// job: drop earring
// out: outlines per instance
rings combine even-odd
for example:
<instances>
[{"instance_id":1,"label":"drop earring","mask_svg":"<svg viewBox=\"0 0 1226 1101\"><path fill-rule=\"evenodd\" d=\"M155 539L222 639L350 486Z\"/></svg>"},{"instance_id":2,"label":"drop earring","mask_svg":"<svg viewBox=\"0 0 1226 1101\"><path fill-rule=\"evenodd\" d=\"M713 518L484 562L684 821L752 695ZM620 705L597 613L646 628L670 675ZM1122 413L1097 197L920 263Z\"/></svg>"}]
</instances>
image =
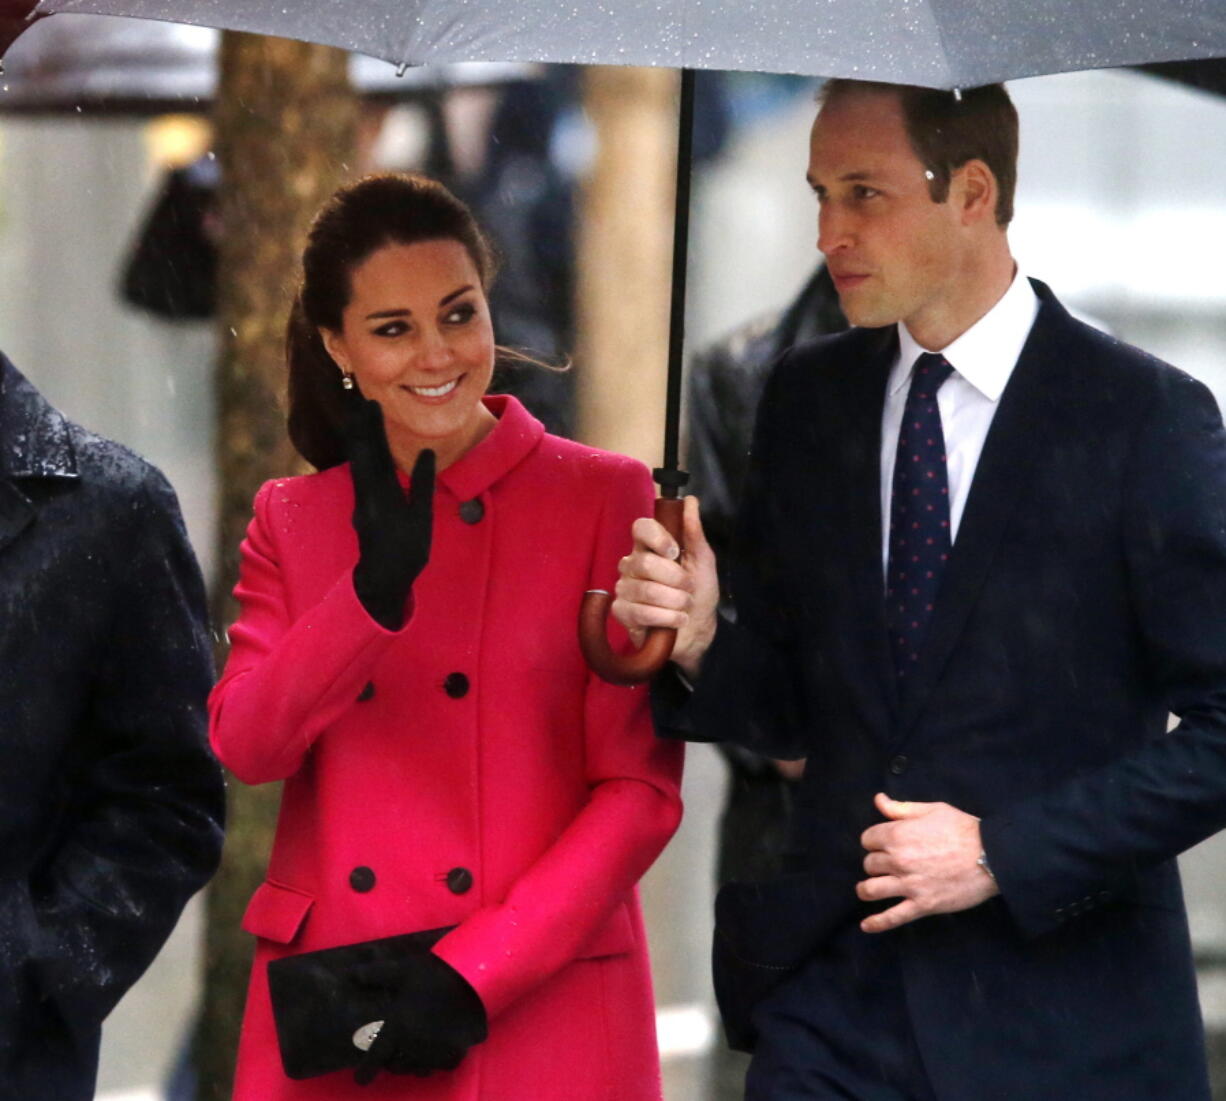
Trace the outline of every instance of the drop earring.
<instances>
[{"instance_id":1,"label":"drop earring","mask_svg":"<svg viewBox=\"0 0 1226 1101\"><path fill-rule=\"evenodd\" d=\"M341 382L342 388L348 391L352 391L355 386L354 376L352 372L341 371Z\"/></svg>"}]
</instances>

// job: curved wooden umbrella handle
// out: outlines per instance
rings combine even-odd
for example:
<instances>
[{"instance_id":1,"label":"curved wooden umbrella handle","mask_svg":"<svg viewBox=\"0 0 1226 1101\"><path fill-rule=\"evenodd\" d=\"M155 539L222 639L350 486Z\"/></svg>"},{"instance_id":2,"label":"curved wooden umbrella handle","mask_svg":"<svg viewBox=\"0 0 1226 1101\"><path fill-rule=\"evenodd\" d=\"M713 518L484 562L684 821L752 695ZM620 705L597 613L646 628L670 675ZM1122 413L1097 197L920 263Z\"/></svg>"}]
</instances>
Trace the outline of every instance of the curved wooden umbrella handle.
<instances>
[{"instance_id":1,"label":"curved wooden umbrella handle","mask_svg":"<svg viewBox=\"0 0 1226 1101\"><path fill-rule=\"evenodd\" d=\"M589 590L584 595L580 610L578 628L580 648L589 666L596 674L609 683L623 685L642 683L656 674L670 658L677 632L670 628L650 628L640 650L624 654L614 652L607 638L606 621L612 598L605 590ZM654 518L682 545L683 500L662 497L655 501Z\"/></svg>"}]
</instances>

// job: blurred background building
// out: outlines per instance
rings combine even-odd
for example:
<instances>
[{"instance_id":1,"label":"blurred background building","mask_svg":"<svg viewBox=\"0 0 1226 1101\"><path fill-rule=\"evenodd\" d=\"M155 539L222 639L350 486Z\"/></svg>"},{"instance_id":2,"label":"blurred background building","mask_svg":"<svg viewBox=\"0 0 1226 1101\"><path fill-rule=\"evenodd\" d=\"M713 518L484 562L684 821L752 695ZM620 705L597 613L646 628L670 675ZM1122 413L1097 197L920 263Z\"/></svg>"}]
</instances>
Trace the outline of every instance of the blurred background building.
<instances>
[{"instance_id":1,"label":"blurred background building","mask_svg":"<svg viewBox=\"0 0 1226 1101\"><path fill-rule=\"evenodd\" d=\"M70 34L68 16L35 27L11 52L0 85L0 347L71 417L134 448L162 468L176 487L206 577L214 574L214 335L207 302L209 237L224 230L211 221L208 104L215 37L209 32L164 28L160 47L150 37L101 59L98 34L39 46L45 33ZM1226 98L1134 73L1104 72L1032 79L1010 86L1022 117L1022 155L1013 247L1025 271L1045 279L1064 300L1111 329L1204 380L1226 405L1226 206L1219 197L1226 170ZM445 177L480 209L508 258L495 306L500 338L558 361L574 354L574 196L594 153L573 70L496 66L433 78L412 94L382 65L354 75L369 85L362 158L368 168L423 168ZM814 82L749 74L702 75L691 250L687 347L700 348L754 317L790 302L815 268L816 207L804 178ZM707 975L716 821L724 798L725 764L715 751L699 745L689 753L683 829L642 886L654 948L667 1101L706 1101L740 1096L725 1064L711 1056L720 1041ZM107 1024L99 1089L106 1101L163 1101L192 1026L201 912L195 903L161 957ZM1203 844L1183 859L1206 1021L1215 1044L1226 1032L1226 838ZM515 374L506 379L556 431L574 430L574 375ZM134 261L155 265L167 259L183 278L174 302L151 302L132 270ZM148 254L166 219L182 221L184 248ZM93 82L71 83L72 50ZM147 92L132 92L143 72Z\"/></svg>"}]
</instances>

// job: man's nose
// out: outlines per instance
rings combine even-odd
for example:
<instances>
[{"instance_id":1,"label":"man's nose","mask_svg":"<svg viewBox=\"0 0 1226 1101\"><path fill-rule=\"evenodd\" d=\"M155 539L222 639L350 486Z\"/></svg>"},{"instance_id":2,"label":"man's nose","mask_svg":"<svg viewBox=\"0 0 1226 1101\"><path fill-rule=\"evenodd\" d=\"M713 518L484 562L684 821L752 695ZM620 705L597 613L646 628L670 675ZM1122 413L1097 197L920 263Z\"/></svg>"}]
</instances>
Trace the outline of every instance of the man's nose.
<instances>
[{"instance_id":1,"label":"man's nose","mask_svg":"<svg viewBox=\"0 0 1226 1101\"><path fill-rule=\"evenodd\" d=\"M817 249L828 256L850 245L850 228L847 218L839 214L834 205L828 203L819 208L818 223Z\"/></svg>"}]
</instances>

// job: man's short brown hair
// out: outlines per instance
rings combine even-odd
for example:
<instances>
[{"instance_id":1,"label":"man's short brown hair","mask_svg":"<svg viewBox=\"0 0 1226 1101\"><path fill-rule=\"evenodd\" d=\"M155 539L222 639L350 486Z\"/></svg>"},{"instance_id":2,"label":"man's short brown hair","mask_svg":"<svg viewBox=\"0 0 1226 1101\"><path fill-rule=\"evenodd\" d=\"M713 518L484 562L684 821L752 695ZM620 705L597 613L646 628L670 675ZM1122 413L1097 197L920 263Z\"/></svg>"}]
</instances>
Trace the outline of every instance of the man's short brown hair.
<instances>
[{"instance_id":1,"label":"man's short brown hair","mask_svg":"<svg viewBox=\"0 0 1226 1101\"><path fill-rule=\"evenodd\" d=\"M912 148L931 176L929 186L934 202L946 201L953 172L972 159L982 160L994 174L998 188L996 223L1003 227L1012 220L1018 153L1018 117L1004 84L985 85L953 92L908 85L837 79L826 82L819 94L819 103L824 105L840 95L858 90L881 91L897 96L904 118L904 123Z\"/></svg>"}]
</instances>

